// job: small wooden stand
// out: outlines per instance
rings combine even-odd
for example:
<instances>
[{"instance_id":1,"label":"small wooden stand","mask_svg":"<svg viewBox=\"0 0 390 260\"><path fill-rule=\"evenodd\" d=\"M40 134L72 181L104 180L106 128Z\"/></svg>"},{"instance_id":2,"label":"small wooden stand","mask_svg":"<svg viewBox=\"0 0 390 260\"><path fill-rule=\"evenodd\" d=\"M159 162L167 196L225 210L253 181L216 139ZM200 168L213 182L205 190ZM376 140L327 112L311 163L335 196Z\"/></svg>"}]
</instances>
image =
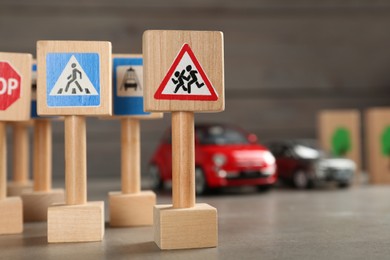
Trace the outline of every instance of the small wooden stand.
<instances>
[{"instance_id":1,"label":"small wooden stand","mask_svg":"<svg viewBox=\"0 0 390 260\"><path fill-rule=\"evenodd\" d=\"M176 249L193 248L216 247L218 242L217 210L208 204L195 204L195 165L194 134L194 112L218 112L224 110L224 75L223 52L223 36L221 32L152 30L144 32L143 39L145 98L145 111L154 112L172 112L172 183L173 205L163 205L155 206L154 213L154 238L157 245L162 249Z\"/></svg>"},{"instance_id":2,"label":"small wooden stand","mask_svg":"<svg viewBox=\"0 0 390 260\"><path fill-rule=\"evenodd\" d=\"M8 183L7 188L7 196L19 196L23 193L30 192L32 191L33 184L29 177L29 128L31 124L28 122L12 122L13 136L13 154L12 158L13 170L13 177L12 181Z\"/></svg>"},{"instance_id":3,"label":"small wooden stand","mask_svg":"<svg viewBox=\"0 0 390 260\"><path fill-rule=\"evenodd\" d=\"M22 213L23 209L22 204L22 200L18 197L6 197L6 161L6 125L4 122L0 122L0 213L0 235L5 234L15 234L23 232L23 215Z\"/></svg>"},{"instance_id":4,"label":"small wooden stand","mask_svg":"<svg viewBox=\"0 0 390 260\"><path fill-rule=\"evenodd\" d=\"M23 211L22 200L18 197L6 197L7 191L7 181L6 174L7 168L6 133L6 121L20 121L25 122L30 119L31 93L31 78L32 54L14 53L0 53L0 76L3 80L2 87L2 92L0 95L2 109L0 111L0 234L14 234L23 232ZM28 167L26 163L27 157L26 150L12 159L17 160L19 164L24 167ZM26 141L27 137L22 135L14 138L15 141L20 142L22 147L27 144L28 140ZM16 179L27 181L25 169L21 171L17 171ZM20 134L20 131L17 131L16 135ZM16 150L20 145L16 145ZM4 83L5 78L7 83Z\"/></svg>"},{"instance_id":5,"label":"small wooden stand","mask_svg":"<svg viewBox=\"0 0 390 260\"><path fill-rule=\"evenodd\" d=\"M365 157L367 170L369 174L369 178L370 184L379 185L390 185L390 158L386 152L386 148L388 148L389 143L386 137L389 133L390 123L390 107L373 107L366 110L364 115L365 121L364 120L365 130Z\"/></svg>"},{"instance_id":6,"label":"small wooden stand","mask_svg":"<svg viewBox=\"0 0 390 260\"><path fill-rule=\"evenodd\" d=\"M87 203L87 184L86 180L87 176L86 159L86 124L85 117L81 116L65 116L65 167L66 189L66 204L60 204L49 207L48 212L48 243L70 242L102 241L104 234L104 202Z\"/></svg>"},{"instance_id":7,"label":"small wooden stand","mask_svg":"<svg viewBox=\"0 0 390 260\"><path fill-rule=\"evenodd\" d=\"M162 249L176 249L193 248L216 247L218 243L217 216L217 210L208 204L195 204L195 177L194 132L194 112L172 112L172 194L173 205L159 205L155 207L154 214L154 238L157 245Z\"/></svg>"},{"instance_id":8,"label":"small wooden stand","mask_svg":"<svg viewBox=\"0 0 390 260\"><path fill-rule=\"evenodd\" d=\"M356 165L356 169L354 178L353 182L357 185L361 183L361 139L360 128L361 130L360 114L359 110L355 109L341 109L339 110L323 110L318 113L317 120L317 131L318 139L322 148L327 152L331 154L332 152L332 136L336 130L340 127L349 131L351 140L351 147L349 151L344 156L354 161Z\"/></svg>"},{"instance_id":9,"label":"small wooden stand","mask_svg":"<svg viewBox=\"0 0 390 260\"><path fill-rule=\"evenodd\" d=\"M52 142L51 138L52 134L51 129L51 123L49 119L40 118L34 121L34 152L33 165L34 187L34 192L22 194L24 219L25 222L46 221L47 219L47 215L48 207L55 203L64 203L64 193L63 189L58 189L52 190Z\"/></svg>"},{"instance_id":10,"label":"small wooden stand","mask_svg":"<svg viewBox=\"0 0 390 260\"><path fill-rule=\"evenodd\" d=\"M150 191L141 191L140 150L140 119L155 119L163 117L161 113L148 113L144 112L143 87L143 59L141 54L113 54L113 100L114 106L112 119L120 119L121 125L121 181L122 187L121 192L110 192L108 196L109 200L110 226L116 227L144 226L153 224L153 208L156 203L156 196L154 192ZM133 89L127 89L124 83L133 81Z\"/></svg>"},{"instance_id":11,"label":"small wooden stand","mask_svg":"<svg viewBox=\"0 0 390 260\"><path fill-rule=\"evenodd\" d=\"M154 192L150 191L141 191L140 154L140 124L139 119L134 119L127 117L121 118L121 160L122 192L110 192L109 195L110 222L110 226L117 227L153 225L153 208L156 203L156 196Z\"/></svg>"},{"instance_id":12,"label":"small wooden stand","mask_svg":"<svg viewBox=\"0 0 390 260\"><path fill-rule=\"evenodd\" d=\"M102 241L104 234L104 202L87 202L87 173L86 140L86 121L85 116L108 116L112 114L111 61L111 42L72 41L38 41L37 46L38 83L37 88L37 105L38 115L61 115L65 117L65 204L56 204L48 208L48 243L73 242L81 242ZM64 73L68 68L71 72L71 78ZM61 74L53 77L56 72L61 72Z\"/></svg>"}]
</instances>

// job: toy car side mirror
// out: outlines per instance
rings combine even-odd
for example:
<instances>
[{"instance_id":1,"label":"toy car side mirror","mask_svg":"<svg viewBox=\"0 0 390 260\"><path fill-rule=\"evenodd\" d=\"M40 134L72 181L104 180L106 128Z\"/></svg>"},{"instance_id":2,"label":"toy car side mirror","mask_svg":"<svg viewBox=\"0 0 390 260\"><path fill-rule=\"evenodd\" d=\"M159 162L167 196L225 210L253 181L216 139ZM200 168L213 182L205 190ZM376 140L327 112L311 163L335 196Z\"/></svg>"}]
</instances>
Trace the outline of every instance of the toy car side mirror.
<instances>
[{"instance_id":1,"label":"toy car side mirror","mask_svg":"<svg viewBox=\"0 0 390 260\"><path fill-rule=\"evenodd\" d=\"M249 142L249 143L254 144L256 144L258 142L258 138L255 134L251 133L253 134L249 134L247 137L247 138Z\"/></svg>"}]
</instances>

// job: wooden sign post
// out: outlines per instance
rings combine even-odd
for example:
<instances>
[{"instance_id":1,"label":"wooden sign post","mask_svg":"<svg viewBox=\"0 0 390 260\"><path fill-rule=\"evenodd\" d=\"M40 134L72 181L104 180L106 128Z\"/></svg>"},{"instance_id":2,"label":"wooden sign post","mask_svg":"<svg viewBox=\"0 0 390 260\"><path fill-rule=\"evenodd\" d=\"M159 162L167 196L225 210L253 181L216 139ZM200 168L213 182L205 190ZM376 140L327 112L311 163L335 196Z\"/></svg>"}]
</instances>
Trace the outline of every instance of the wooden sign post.
<instances>
[{"instance_id":1,"label":"wooden sign post","mask_svg":"<svg viewBox=\"0 0 390 260\"><path fill-rule=\"evenodd\" d=\"M85 115L103 116L111 114L111 43L105 42L59 41L39 41L37 45L38 65L38 115L65 115L65 172L66 204L50 206L48 210L48 242L73 242L102 241L104 234L104 201L94 202L87 202L86 178L87 174L86 149L86 126Z\"/></svg>"},{"instance_id":2,"label":"wooden sign post","mask_svg":"<svg viewBox=\"0 0 390 260\"><path fill-rule=\"evenodd\" d=\"M390 108L383 107L381 108L371 108L366 111L365 116L365 124L366 156L367 170L369 175L370 183L375 184L390 184Z\"/></svg>"},{"instance_id":3,"label":"wooden sign post","mask_svg":"<svg viewBox=\"0 0 390 260\"><path fill-rule=\"evenodd\" d=\"M143 99L143 60L141 55L128 55L122 54L113 56L113 93L114 107L113 118L121 120L121 179L122 188L121 192L109 192L109 199L110 226L117 227L140 226L153 225L153 208L156 203L156 194L152 191L141 191L141 174L140 167L141 163L140 154L140 119L148 119L161 118L163 113L152 113L144 112Z\"/></svg>"},{"instance_id":4,"label":"wooden sign post","mask_svg":"<svg viewBox=\"0 0 390 260\"><path fill-rule=\"evenodd\" d=\"M6 174L7 168L6 164L7 162L6 158L7 154L6 149L6 125L5 121L27 121L30 117L31 79L31 74L32 54L0 53L0 234L10 234L21 233L23 230L23 211L22 200L18 197L6 197L6 187L7 181Z\"/></svg>"},{"instance_id":5,"label":"wooden sign post","mask_svg":"<svg viewBox=\"0 0 390 260\"><path fill-rule=\"evenodd\" d=\"M24 121L22 122L13 122L11 126L13 130L13 144L12 163L13 167L12 176L12 181L8 182L7 187L7 192L8 196L19 196L24 193L32 191L33 184L29 177L29 129L32 124L30 121Z\"/></svg>"},{"instance_id":6,"label":"wooden sign post","mask_svg":"<svg viewBox=\"0 0 390 260\"><path fill-rule=\"evenodd\" d=\"M143 41L145 96L145 110L153 112L172 112L172 181L173 205L160 205L155 207L154 214L154 235L156 244L162 249L200 248L207 247L216 247L218 242L217 221L217 210L207 204L197 204L195 200L194 112L218 112L224 110L224 85L223 36L220 32L180 31L146 31L143 36Z\"/></svg>"},{"instance_id":7,"label":"wooden sign post","mask_svg":"<svg viewBox=\"0 0 390 260\"><path fill-rule=\"evenodd\" d=\"M33 191L31 192L20 194L23 202L23 214L25 222L46 221L47 219L47 215L48 207L55 203L64 203L64 189L52 189L52 140L51 119L43 117L39 117L37 114L36 101L36 63L33 63L32 76L33 74L32 86L31 117L33 120L34 127L33 146L33 176L34 180Z\"/></svg>"},{"instance_id":8,"label":"wooden sign post","mask_svg":"<svg viewBox=\"0 0 390 260\"><path fill-rule=\"evenodd\" d=\"M347 110L322 110L318 115L318 127L317 127L319 142L323 149L334 156L349 158L355 162L356 166L355 178L355 183L358 184L360 180L361 162L361 142L360 129L361 125L360 120L360 114L358 110L354 109L349 109Z\"/></svg>"}]
</instances>

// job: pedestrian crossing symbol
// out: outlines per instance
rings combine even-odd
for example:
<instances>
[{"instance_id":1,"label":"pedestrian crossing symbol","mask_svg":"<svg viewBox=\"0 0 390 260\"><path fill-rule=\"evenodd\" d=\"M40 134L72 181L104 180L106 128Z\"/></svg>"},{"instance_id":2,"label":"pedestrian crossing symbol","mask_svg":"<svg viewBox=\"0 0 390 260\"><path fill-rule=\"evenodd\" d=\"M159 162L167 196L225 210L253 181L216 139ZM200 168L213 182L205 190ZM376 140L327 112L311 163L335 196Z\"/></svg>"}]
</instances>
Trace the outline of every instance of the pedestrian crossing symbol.
<instances>
[{"instance_id":1,"label":"pedestrian crossing symbol","mask_svg":"<svg viewBox=\"0 0 390 260\"><path fill-rule=\"evenodd\" d=\"M214 101L218 100L218 95L208 78L193 52L188 44L184 44L156 92L154 96L155 99L176 100L186 100L209 101Z\"/></svg>"},{"instance_id":2,"label":"pedestrian crossing symbol","mask_svg":"<svg viewBox=\"0 0 390 260\"><path fill-rule=\"evenodd\" d=\"M53 107L65 107L69 106L76 107L83 107L100 106L100 74L99 53L48 53L46 57L47 69L46 77L47 81L47 105Z\"/></svg>"}]
</instances>

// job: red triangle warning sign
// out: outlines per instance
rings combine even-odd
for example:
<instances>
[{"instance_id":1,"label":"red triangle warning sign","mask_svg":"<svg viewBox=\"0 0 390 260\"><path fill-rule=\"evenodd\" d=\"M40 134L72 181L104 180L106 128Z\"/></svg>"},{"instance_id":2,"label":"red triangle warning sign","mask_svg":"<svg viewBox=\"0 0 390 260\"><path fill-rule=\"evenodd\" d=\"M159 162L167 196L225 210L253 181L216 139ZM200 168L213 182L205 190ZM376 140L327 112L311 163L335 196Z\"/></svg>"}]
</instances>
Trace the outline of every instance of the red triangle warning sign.
<instances>
[{"instance_id":1,"label":"red triangle warning sign","mask_svg":"<svg viewBox=\"0 0 390 260\"><path fill-rule=\"evenodd\" d=\"M218 96L215 90L194 54L189 45L188 44L184 44L156 92L154 96L155 99L172 100L185 100L208 101L214 101L218 100Z\"/></svg>"}]
</instances>

